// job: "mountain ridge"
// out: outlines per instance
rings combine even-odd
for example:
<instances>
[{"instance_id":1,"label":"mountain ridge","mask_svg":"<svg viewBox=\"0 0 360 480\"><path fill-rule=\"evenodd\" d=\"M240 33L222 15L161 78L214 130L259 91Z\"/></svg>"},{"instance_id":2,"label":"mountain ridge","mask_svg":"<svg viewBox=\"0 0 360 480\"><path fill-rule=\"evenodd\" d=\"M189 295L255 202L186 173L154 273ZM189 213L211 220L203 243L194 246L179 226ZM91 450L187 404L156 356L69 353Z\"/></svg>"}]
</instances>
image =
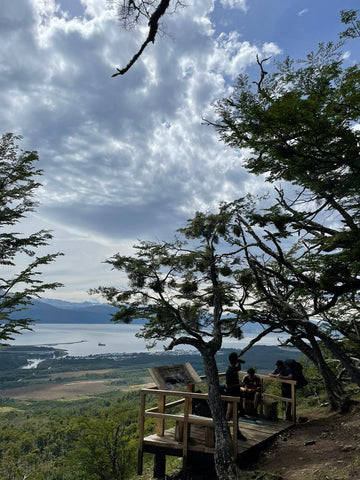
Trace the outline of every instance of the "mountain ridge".
<instances>
[{"instance_id":1,"label":"mountain ridge","mask_svg":"<svg viewBox=\"0 0 360 480\"><path fill-rule=\"evenodd\" d=\"M39 298L32 300L32 304L25 310L13 313L11 318L18 319L26 317L31 319L34 323L39 324L106 324L111 322L111 316L115 314L117 309L111 305L105 304L86 302L72 302L54 299ZM244 334L258 334L262 327L256 323L254 324L247 324L243 330ZM145 323L145 319L140 318L135 320L131 323L141 325Z\"/></svg>"},{"instance_id":2,"label":"mountain ridge","mask_svg":"<svg viewBox=\"0 0 360 480\"><path fill-rule=\"evenodd\" d=\"M78 303L66 302L61 300L39 299L34 299L26 311L16 312L12 314L12 318L17 319L26 317L38 324L46 323L74 324L103 324L110 323L111 317L116 312L116 308L106 304L92 304L89 302ZM137 319L132 323L137 324L144 324L144 319Z\"/></svg>"}]
</instances>

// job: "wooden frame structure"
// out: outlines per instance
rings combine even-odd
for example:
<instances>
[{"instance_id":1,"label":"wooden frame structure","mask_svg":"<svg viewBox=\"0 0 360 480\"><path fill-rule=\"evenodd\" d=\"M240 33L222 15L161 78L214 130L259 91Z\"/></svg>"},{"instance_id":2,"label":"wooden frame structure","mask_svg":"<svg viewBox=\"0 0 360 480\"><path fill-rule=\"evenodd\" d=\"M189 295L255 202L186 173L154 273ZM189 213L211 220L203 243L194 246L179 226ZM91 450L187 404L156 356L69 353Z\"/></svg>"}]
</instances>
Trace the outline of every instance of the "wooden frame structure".
<instances>
[{"instance_id":1,"label":"wooden frame structure","mask_svg":"<svg viewBox=\"0 0 360 480\"><path fill-rule=\"evenodd\" d=\"M143 454L147 452L155 455L154 462L154 478L164 477L165 471L165 456L170 455L182 457L184 471L187 466L189 455L193 457L201 454L213 457L215 449L215 445L211 443L211 434L213 435L213 419L192 414L192 399L202 399L207 400L207 393L195 393L195 384L188 384L185 391L160 389L155 386L141 389L140 400L139 446L138 455L138 474L142 475L143 461ZM238 418L238 403L244 399L238 397L222 396L223 402L233 402L233 418L229 423L233 441L233 457L238 460L244 452L292 426L296 420L296 400L295 391L296 381L279 379L265 375L259 375L262 385L262 404L266 403L283 402L286 406L290 403L292 422L282 420L274 421L249 420ZM291 384L291 398L286 398L264 391L264 384L266 381ZM155 426L153 433L145 432L145 421L148 417L155 420ZM238 426L250 438L249 442L238 441ZM147 407L150 402L157 406ZM220 379L226 375L224 373L219 375ZM239 376L247 373L239 371ZM200 377L201 381L207 377Z\"/></svg>"}]
</instances>

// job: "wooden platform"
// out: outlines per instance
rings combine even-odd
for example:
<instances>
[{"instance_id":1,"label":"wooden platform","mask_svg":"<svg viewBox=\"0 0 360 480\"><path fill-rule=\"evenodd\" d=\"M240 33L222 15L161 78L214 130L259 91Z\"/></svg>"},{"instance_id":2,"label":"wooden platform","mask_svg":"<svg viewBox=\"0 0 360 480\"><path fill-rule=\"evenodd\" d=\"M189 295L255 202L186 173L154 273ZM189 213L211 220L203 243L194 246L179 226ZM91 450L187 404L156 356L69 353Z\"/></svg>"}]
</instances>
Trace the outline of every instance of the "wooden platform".
<instances>
[{"instance_id":1,"label":"wooden platform","mask_svg":"<svg viewBox=\"0 0 360 480\"><path fill-rule=\"evenodd\" d=\"M263 419L254 419L246 417L238 420L240 432L247 438L247 441L238 440L238 458L240 461L242 455L252 449L260 446L264 442L284 431L292 427L295 423L280 420L274 421ZM183 443L175 441L175 426L165 431L163 436L151 435L144 438L143 443L143 452L154 453L177 456L181 457L183 454ZM197 452L213 456L215 449L205 445L204 427L196 425L191 425L190 434L188 441L188 452Z\"/></svg>"},{"instance_id":2,"label":"wooden platform","mask_svg":"<svg viewBox=\"0 0 360 480\"><path fill-rule=\"evenodd\" d=\"M190 464L195 465L200 462L204 465L213 464L215 451L213 422L211 418L194 415L192 411L193 400L207 401L208 394L195 391L195 384L188 384L185 391L161 389L155 385L151 388L143 388L140 393L139 445L138 454L138 474L142 475L143 461L143 453L150 453L154 455L154 478L165 478L166 456L176 456L182 458L184 473ZM261 407L259 414L265 414L256 418L248 416L238 418L239 403L244 399L223 394L220 399L227 404L232 403L232 419L229 423L230 430L232 437L232 454L241 468L242 460L247 460L248 454L261 446L265 442L295 425L296 413L295 381L289 380L281 380L261 375L263 391L262 406L274 404L276 408L275 417L279 406L285 403L291 407L291 417L294 421L274 420L269 420L275 416ZM284 398L265 391L264 381L279 381L291 384L291 398ZM237 440L237 435L233 435L233 425L238 425L241 434L245 436L247 440ZM150 424L144 425L148 419L152 421L151 426L153 434L146 433Z\"/></svg>"}]
</instances>

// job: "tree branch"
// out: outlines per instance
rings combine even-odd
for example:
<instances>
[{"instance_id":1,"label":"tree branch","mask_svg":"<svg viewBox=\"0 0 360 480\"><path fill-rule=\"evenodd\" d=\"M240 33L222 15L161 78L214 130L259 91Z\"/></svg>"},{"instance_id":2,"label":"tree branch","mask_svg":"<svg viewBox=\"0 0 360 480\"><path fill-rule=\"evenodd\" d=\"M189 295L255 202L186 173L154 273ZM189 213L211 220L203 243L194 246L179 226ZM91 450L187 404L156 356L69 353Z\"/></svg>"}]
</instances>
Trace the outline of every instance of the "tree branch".
<instances>
[{"instance_id":1,"label":"tree branch","mask_svg":"<svg viewBox=\"0 0 360 480\"><path fill-rule=\"evenodd\" d=\"M121 69L117 68L117 72L111 76L114 77L125 74L132 66L142 54L146 47L150 42L154 43L158 28L160 18L164 15L169 5L170 0L161 0L158 6L150 17L148 24L149 28L149 32L147 37L137 53L135 54L125 68Z\"/></svg>"}]
</instances>

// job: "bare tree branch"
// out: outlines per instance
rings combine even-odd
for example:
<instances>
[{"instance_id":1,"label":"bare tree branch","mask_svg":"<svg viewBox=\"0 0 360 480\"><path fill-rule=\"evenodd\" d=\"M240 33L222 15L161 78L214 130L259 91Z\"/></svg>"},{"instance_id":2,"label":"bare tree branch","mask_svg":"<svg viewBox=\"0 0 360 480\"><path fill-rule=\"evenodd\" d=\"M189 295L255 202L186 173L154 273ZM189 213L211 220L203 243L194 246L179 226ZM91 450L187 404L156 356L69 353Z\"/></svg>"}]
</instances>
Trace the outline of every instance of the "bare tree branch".
<instances>
[{"instance_id":1,"label":"bare tree branch","mask_svg":"<svg viewBox=\"0 0 360 480\"><path fill-rule=\"evenodd\" d=\"M155 10L151 15L148 22L149 30L148 36L141 46L139 50L132 58L125 68L121 69L117 68L117 72L111 76L114 77L125 74L128 71L141 55L149 43L154 43L156 35L158 31L159 22L160 18L164 15L170 3L170 0L161 0L158 6Z\"/></svg>"},{"instance_id":2,"label":"bare tree branch","mask_svg":"<svg viewBox=\"0 0 360 480\"><path fill-rule=\"evenodd\" d=\"M239 357L243 356L247 351L251 349L254 344L258 342L262 338L272 332L276 327L272 326L269 326L269 327L265 329L261 332L254 338L249 342L247 346L244 347L241 351L239 355Z\"/></svg>"},{"instance_id":3,"label":"bare tree branch","mask_svg":"<svg viewBox=\"0 0 360 480\"><path fill-rule=\"evenodd\" d=\"M260 78L259 82L254 81L253 83L254 83L257 85L259 93L262 89L262 83L264 80L264 79L268 72L266 72L263 68L263 63L269 60L271 57L266 58L260 61L259 58L258 54L257 53L256 58L257 62L260 68Z\"/></svg>"}]
</instances>

